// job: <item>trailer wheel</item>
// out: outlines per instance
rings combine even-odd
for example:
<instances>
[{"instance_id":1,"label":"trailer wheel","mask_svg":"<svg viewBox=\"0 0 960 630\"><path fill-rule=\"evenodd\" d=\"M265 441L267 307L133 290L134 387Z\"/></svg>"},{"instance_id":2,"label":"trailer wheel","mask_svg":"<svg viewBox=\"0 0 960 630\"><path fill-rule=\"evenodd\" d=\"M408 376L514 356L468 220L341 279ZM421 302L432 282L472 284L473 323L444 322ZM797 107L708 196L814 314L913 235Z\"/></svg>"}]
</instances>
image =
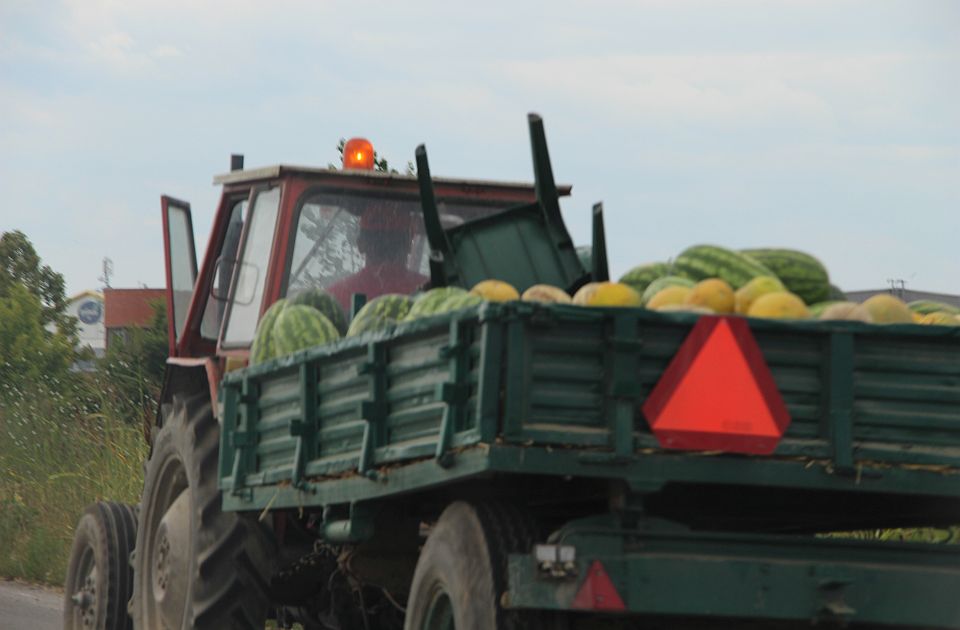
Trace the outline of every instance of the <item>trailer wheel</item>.
<instances>
[{"instance_id":1,"label":"trailer wheel","mask_svg":"<svg viewBox=\"0 0 960 630\"><path fill-rule=\"evenodd\" d=\"M537 630L548 627L545 616L535 611L511 611L501 608L500 599L506 588L506 563L508 553L529 551L536 538L536 530L532 519L520 509L500 503L470 503L459 501L447 506L431 532L422 550L414 573L406 611L405 630Z\"/></svg>"},{"instance_id":2,"label":"trailer wheel","mask_svg":"<svg viewBox=\"0 0 960 630\"><path fill-rule=\"evenodd\" d=\"M219 425L213 415L209 398L201 394L184 399L176 397L163 426L157 434L146 470L134 565L134 586L130 608L136 630L152 630L156 628L210 630L247 628L263 630L269 599L267 586L276 556L272 536L255 520L240 514L223 512L218 482Z\"/></svg>"},{"instance_id":3,"label":"trailer wheel","mask_svg":"<svg viewBox=\"0 0 960 630\"><path fill-rule=\"evenodd\" d=\"M86 509L76 528L65 581L64 630L128 630L133 626L126 606L132 591L132 571L130 565L130 554L134 548L136 533L136 518L132 506L111 502L97 502Z\"/></svg>"}]
</instances>

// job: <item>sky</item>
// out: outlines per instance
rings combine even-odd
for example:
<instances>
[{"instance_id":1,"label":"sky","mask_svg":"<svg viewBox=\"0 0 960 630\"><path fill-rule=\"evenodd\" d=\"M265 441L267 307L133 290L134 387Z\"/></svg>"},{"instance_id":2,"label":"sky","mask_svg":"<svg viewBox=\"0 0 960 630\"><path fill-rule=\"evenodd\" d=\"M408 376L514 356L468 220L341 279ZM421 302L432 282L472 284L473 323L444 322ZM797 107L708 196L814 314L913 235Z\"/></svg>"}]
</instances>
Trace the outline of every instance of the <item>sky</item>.
<instances>
[{"instance_id":1,"label":"sky","mask_svg":"<svg viewBox=\"0 0 960 630\"><path fill-rule=\"evenodd\" d=\"M324 166L336 160L340 137L367 136L381 155L402 169L419 143L427 144L434 176L532 181L526 113L538 112L544 119L556 180L573 185L573 195L562 202L564 217L576 243L590 243L590 205L603 200L612 274L618 276L634 265L670 259L692 244L709 243L731 248L788 247L814 254L827 266L833 282L845 290L880 288L897 278L913 289L960 294L960 1L728 0L554 0L550 2L350 1L0 0L0 231L25 231L44 261L65 276L68 294L101 287L102 258L113 260L113 287L164 286L159 197L165 193L192 202L198 247L204 246L220 191L210 181L228 168L230 153L244 153L248 167L282 163Z\"/></svg>"}]
</instances>

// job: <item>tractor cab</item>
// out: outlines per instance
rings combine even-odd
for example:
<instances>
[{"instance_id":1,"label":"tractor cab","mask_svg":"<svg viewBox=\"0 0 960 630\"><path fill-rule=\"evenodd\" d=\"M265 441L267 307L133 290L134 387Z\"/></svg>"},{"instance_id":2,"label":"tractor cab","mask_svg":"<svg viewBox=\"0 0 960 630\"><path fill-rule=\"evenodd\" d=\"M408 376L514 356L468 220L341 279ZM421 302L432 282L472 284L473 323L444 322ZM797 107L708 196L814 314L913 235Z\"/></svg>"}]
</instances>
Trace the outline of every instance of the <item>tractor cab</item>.
<instances>
[{"instance_id":1,"label":"tractor cab","mask_svg":"<svg viewBox=\"0 0 960 630\"><path fill-rule=\"evenodd\" d=\"M431 251L436 259L437 244L431 242L421 194L424 182L415 176L375 171L372 145L362 138L346 143L342 169L281 165L251 169L243 168L243 156L233 156L230 172L213 178L223 189L205 254L198 269L189 203L167 196L162 197L171 365L189 368L205 365L212 394L225 367L245 364L260 316L276 299L319 287L332 294L349 314L354 294L370 299L385 293L412 293L431 284ZM509 208L529 206L537 201L536 185L530 184L427 177L430 185L430 218L443 230L476 224ZM570 186L557 186L556 195L569 195Z\"/></svg>"}]
</instances>

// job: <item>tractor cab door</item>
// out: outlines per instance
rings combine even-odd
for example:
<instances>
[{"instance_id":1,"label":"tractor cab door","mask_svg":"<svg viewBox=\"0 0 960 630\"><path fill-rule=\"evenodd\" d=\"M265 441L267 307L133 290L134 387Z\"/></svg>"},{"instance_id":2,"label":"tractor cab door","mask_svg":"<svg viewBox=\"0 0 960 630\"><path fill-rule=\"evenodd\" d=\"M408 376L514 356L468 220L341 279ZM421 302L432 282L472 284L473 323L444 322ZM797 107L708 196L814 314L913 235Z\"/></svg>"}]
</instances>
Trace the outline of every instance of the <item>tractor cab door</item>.
<instances>
[{"instance_id":1,"label":"tractor cab door","mask_svg":"<svg viewBox=\"0 0 960 630\"><path fill-rule=\"evenodd\" d=\"M197 264L190 204L167 196L162 196L161 201L166 280L166 303L167 311L169 356L176 356L177 341L183 334L188 311L197 277Z\"/></svg>"}]
</instances>

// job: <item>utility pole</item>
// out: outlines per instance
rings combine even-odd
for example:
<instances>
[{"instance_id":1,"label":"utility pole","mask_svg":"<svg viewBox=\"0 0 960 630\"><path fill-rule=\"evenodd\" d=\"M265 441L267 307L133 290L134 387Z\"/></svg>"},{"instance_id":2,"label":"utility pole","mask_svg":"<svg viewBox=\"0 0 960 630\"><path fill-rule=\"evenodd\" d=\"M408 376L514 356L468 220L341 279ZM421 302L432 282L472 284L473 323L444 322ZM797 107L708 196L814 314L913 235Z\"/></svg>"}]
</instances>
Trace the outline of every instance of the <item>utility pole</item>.
<instances>
[{"instance_id":1,"label":"utility pole","mask_svg":"<svg viewBox=\"0 0 960 630\"><path fill-rule=\"evenodd\" d=\"M113 274L113 261L108 257L104 257L102 263L102 276L98 278L103 284L106 289L111 289L110 278Z\"/></svg>"}]
</instances>

